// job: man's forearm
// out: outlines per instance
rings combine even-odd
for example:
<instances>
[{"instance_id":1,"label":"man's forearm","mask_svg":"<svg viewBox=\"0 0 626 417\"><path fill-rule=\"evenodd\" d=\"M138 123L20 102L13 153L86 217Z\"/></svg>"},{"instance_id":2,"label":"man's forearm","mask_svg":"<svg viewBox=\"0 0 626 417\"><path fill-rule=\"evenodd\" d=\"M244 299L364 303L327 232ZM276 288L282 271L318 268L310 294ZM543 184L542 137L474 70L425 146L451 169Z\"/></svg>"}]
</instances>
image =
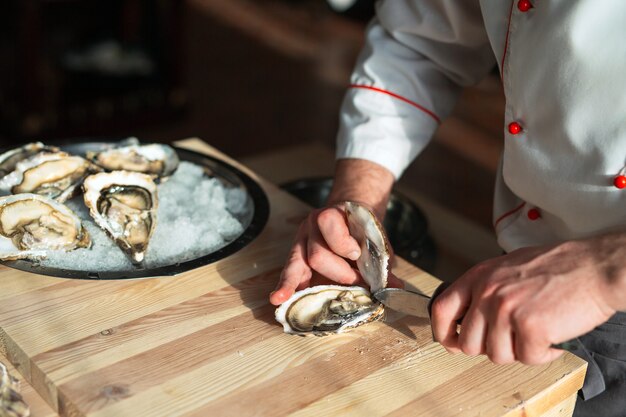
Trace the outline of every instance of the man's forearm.
<instances>
[{"instance_id":1,"label":"man's forearm","mask_svg":"<svg viewBox=\"0 0 626 417\"><path fill-rule=\"evenodd\" d=\"M619 232L599 236L583 241L586 245L586 251L595 262L598 273L605 278L602 282L605 286L604 290L606 303L613 309L619 311L626 311L626 232Z\"/></svg>"},{"instance_id":2,"label":"man's forearm","mask_svg":"<svg viewBox=\"0 0 626 417\"><path fill-rule=\"evenodd\" d=\"M382 219L386 211L387 204L395 179L392 173L382 166L371 161L360 159L341 159L337 161L335 168L335 175L333 187L327 202L330 205L346 201L353 201L361 203L372 208L378 217Z\"/></svg>"}]
</instances>

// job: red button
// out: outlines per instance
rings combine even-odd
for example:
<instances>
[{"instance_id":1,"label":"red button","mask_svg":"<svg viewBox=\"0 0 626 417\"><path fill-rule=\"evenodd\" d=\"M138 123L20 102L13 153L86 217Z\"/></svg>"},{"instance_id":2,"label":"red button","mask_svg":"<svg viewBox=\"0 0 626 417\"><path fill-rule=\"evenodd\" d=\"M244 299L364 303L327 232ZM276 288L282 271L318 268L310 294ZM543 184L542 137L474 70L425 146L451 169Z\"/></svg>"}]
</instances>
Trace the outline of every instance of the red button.
<instances>
[{"instance_id":1,"label":"red button","mask_svg":"<svg viewBox=\"0 0 626 417\"><path fill-rule=\"evenodd\" d=\"M619 175L614 178L614 186L619 189L623 189L626 188L626 176L622 175Z\"/></svg>"},{"instance_id":2,"label":"red button","mask_svg":"<svg viewBox=\"0 0 626 417\"><path fill-rule=\"evenodd\" d=\"M508 130L510 134L515 135L516 135L522 132L522 126L517 122L511 122L508 126Z\"/></svg>"},{"instance_id":3,"label":"red button","mask_svg":"<svg viewBox=\"0 0 626 417\"><path fill-rule=\"evenodd\" d=\"M528 218L533 221L539 219L541 216L539 210L535 208L531 209L530 209L527 214Z\"/></svg>"},{"instance_id":4,"label":"red button","mask_svg":"<svg viewBox=\"0 0 626 417\"><path fill-rule=\"evenodd\" d=\"M533 6L531 2L528 0L519 0L517 4L518 9L522 12L526 12L530 10Z\"/></svg>"}]
</instances>

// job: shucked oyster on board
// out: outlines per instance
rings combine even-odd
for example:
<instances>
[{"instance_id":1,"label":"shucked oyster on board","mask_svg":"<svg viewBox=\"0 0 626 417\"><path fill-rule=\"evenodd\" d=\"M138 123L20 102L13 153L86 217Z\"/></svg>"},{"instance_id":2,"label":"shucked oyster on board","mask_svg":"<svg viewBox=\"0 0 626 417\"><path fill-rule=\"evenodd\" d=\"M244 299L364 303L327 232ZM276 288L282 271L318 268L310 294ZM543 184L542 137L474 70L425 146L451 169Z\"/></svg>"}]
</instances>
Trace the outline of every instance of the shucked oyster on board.
<instances>
[{"instance_id":1,"label":"shucked oyster on board","mask_svg":"<svg viewBox=\"0 0 626 417\"><path fill-rule=\"evenodd\" d=\"M156 215L158 204L156 185L150 176L136 172L122 171L113 171L106 173L99 173L87 177L83 183L84 201L96 223L103 229L129 257L133 263L137 264L143 261L150 239L156 226Z\"/></svg>"},{"instance_id":2,"label":"shucked oyster on board","mask_svg":"<svg viewBox=\"0 0 626 417\"><path fill-rule=\"evenodd\" d=\"M318 335L324 335L332 333L339 333L366 323L382 319L384 312L383 305L373 300L368 290L362 287L355 286L349 287L337 285L321 285L311 287L298 292L278 308L275 315L277 320L282 324L286 333L305 335L311 334Z\"/></svg>"},{"instance_id":3,"label":"shucked oyster on board","mask_svg":"<svg viewBox=\"0 0 626 417\"><path fill-rule=\"evenodd\" d=\"M390 254L390 247L382 226L371 211L358 203L346 202L346 212L350 233L361 246L361 255L356 262L358 269L371 291L357 286L323 285L315 286L296 292L284 303L276 309L275 319L283 325L285 333L304 335L315 335L319 336L342 332L370 322L383 319L384 315L384 306L371 297L370 293L386 287L387 282Z\"/></svg>"},{"instance_id":4,"label":"shucked oyster on board","mask_svg":"<svg viewBox=\"0 0 626 417\"><path fill-rule=\"evenodd\" d=\"M134 137L124 141L122 146L114 147L98 152L87 152L87 158L102 168L109 171L122 170L144 173L158 178L169 177L177 168L179 164L179 160L178 156L173 148L165 144L157 144L159 143L141 145Z\"/></svg>"},{"instance_id":5,"label":"shucked oyster on board","mask_svg":"<svg viewBox=\"0 0 626 417\"><path fill-rule=\"evenodd\" d=\"M19 194L4 197L0 197L0 260L9 260L45 257L47 250L63 250L67 251L79 248L90 248L91 242L88 232L83 228L80 218L73 213L68 207L50 198L34 194Z\"/></svg>"},{"instance_id":6,"label":"shucked oyster on board","mask_svg":"<svg viewBox=\"0 0 626 417\"><path fill-rule=\"evenodd\" d=\"M30 408L24 401L20 393L19 394L20 386L19 381L9 374L7 367L4 364L0 362L0 417L30 417Z\"/></svg>"},{"instance_id":7,"label":"shucked oyster on board","mask_svg":"<svg viewBox=\"0 0 626 417\"><path fill-rule=\"evenodd\" d=\"M54 199L62 203L72 197L76 189L87 175L100 169L80 156L69 155L65 152L41 152L16 164L16 169L0 180L0 188L9 189L13 194L28 193L40 194Z\"/></svg>"}]
</instances>

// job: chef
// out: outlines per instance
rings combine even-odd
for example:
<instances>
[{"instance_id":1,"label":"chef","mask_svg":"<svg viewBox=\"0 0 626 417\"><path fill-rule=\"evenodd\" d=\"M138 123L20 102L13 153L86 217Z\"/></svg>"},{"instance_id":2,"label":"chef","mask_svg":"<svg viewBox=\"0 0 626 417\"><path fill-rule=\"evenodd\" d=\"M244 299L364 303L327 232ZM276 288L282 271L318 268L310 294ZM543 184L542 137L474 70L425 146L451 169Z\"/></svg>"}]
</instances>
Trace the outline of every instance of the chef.
<instances>
[{"instance_id":1,"label":"chef","mask_svg":"<svg viewBox=\"0 0 626 417\"><path fill-rule=\"evenodd\" d=\"M488 356L495 363L541 364L554 360L563 352L550 346L575 338L572 351L589 362L586 380L575 409L575 416L626 417L626 313L626 265L626 24L626 2L617 0L389 0L377 3L377 16L368 26L366 40L342 107L334 186L325 209L313 211L302 224L276 290L270 296L271 303L282 304L295 290L307 287L314 272L346 285L360 280L347 261L359 257L359 246L348 233L342 202L352 200L367 205L382 219L393 183L426 145L443 118L450 113L461 88L479 82L497 63L506 99L503 153L497 175L494 203L494 228L505 255L478 264L463 275L434 302L432 322L434 336L449 352ZM455 321L463 319L459 333Z\"/></svg>"}]
</instances>

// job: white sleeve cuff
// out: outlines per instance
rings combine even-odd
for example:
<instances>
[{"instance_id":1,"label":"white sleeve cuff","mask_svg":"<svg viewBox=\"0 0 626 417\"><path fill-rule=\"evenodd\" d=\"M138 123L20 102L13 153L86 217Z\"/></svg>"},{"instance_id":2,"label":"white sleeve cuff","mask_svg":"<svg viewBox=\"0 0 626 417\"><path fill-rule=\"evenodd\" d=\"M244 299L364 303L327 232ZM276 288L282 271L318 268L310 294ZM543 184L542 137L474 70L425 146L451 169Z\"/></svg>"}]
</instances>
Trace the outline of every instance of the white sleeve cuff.
<instances>
[{"instance_id":1,"label":"white sleeve cuff","mask_svg":"<svg viewBox=\"0 0 626 417\"><path fill-rule=\"evenodd\" d=\"M338 134L336 155L337 159L349 158L364 159L374 162L388 169L397 180L413 160L423 149L427 144L438 126L437 122L429 115L395 97L380 92L363 89L350 89L347 94L342 106L340 125Z\"/></svg>"}]
</instances>

